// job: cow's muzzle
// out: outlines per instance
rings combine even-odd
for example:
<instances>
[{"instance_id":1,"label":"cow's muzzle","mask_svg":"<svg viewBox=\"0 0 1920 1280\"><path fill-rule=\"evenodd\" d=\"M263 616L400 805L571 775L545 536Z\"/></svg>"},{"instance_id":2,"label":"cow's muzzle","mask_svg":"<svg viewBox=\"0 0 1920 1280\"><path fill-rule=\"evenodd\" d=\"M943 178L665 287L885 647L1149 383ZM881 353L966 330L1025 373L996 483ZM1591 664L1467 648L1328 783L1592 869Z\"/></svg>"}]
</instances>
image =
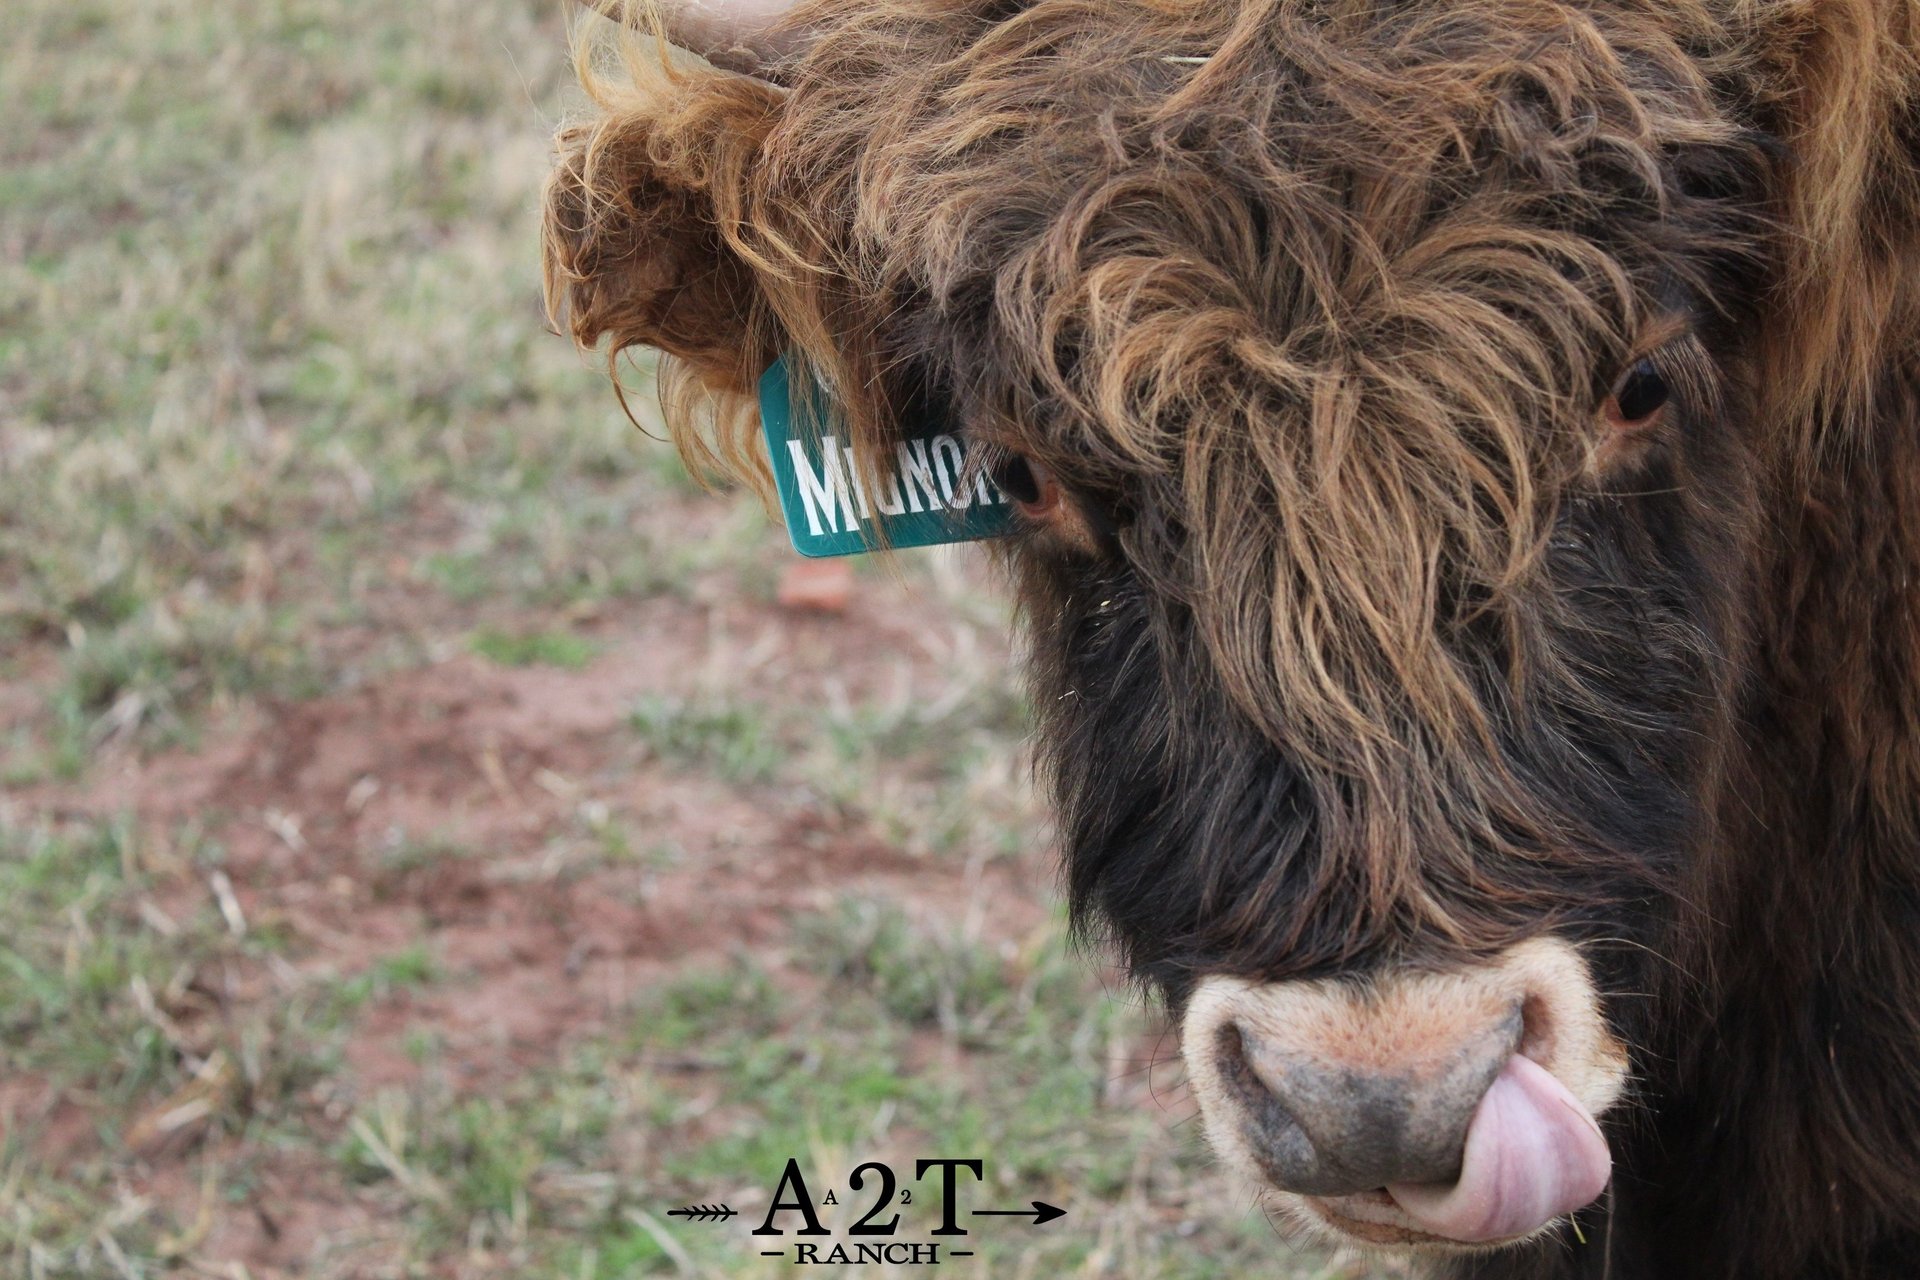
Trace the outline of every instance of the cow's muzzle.
<instances>
[{"instance_id":1,"label":"cow's muzzle","mask_svg":"<svg viewBox=\"0 0 1920 1280\"><path fill-rule=\"evenodd\" d=\"M1258 1181L1310 1223L1371 1244L1490 1245L1522 1239L1597 1198L1610 1177L1610 1152L1595 1119L1618 1098L1627 1076L1625 1054L1607 1028L1587 966L1570 943L1538 938L1510 949L1492 965L1456 972L1400 971L1366 979L1258 984L1221 976L1203 980L1188 1005L1183 1025L1183 1052L1210 1140L1227 1162Z\"/></svg>"}]
</instances>

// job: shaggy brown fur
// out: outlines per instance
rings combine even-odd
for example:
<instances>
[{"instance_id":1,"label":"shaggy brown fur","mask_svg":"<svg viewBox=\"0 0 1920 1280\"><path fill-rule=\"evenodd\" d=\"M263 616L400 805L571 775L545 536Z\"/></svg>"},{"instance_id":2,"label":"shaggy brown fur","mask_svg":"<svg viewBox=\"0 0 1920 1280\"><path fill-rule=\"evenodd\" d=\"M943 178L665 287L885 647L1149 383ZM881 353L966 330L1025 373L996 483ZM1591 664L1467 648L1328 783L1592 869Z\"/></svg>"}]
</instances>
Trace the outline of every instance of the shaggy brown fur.
<instances>
[{"instance_id":1,"label":"shaggy brown fur","mask_svg":"<svg viewBox=\"0 0 1920 1280\"><path fill-rule=\"evenodd\" d=\"M1009 555L1034 638L1042 755L1059 796L1075 907L1175 1002L1207 971L1281 978L1470 959L1551 928L1601 953L1616 1021L1644 1083L1640 1104L1608 1119L1619 1168L1602 1249L1532 1248L1464 1264L1460 1274L1779 1277L1920 1275L1920 596L1920 481L1916 5L1888 0L1694 0L1575 4L1536 0L815 0L791 18L806 35L775 86L624 43L620 62L582 68L599 113L563 131L546 214L550 303L582 345L658 346L676 359L675 438L697 468L764 480L749 392L775 353L793 351L838 391L867 458L890 452L893 408L912 386L937 386L980 439L1043 463L1120 534L1107 555L1022 542ZM1598 408L1623 370L1648 356L1674 389L1672 412L1644 452L1625 451Z\"/></svg>"}]
</instances>

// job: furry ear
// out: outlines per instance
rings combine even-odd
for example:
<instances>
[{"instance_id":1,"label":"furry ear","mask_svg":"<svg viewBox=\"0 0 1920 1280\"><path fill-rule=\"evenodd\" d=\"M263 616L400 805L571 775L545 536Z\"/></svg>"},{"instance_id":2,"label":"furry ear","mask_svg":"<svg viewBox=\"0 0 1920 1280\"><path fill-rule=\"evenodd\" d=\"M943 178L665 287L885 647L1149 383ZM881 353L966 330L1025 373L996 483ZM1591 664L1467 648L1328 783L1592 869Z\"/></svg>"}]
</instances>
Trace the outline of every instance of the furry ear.
<instances>
[{"instance_id":1,"label":"furry ear","mask_svg":"<svg viewBox=\"0 0 1920 1280\"><path fill-rule=\"evenodd\" d=\"M611 374L622 351L639 345L664 351L661 399L673 441L697 476L728 475L760 485L767 467L754 442L753 394L758 376L780 350L781 334L740 235L763 142L780 113L783 91L759 80L673 60L670 50L629 32L621 36L619 66L601 71L584 45L578 56L580 81L598 113L562 128L556 137L557 163L544 188L543 268L548 314L585 350L604 344Z\"/></svg>"},{"instance_id":2,"label":"furry ear","mask_svg":"<svg viewBox=\"0 0 1920 1280\"><path fill-rule=\"evenodd\" d=\"M1790 161L1780 166L1777 211L1788 233L1780 238L1786 275L1773 305L1763 364L1769 370L1770 393L1782 410L1810 424L1800 437L1807 447L1854 446L1874 415L1889 372L1912 350L1914 327L1911 293L1914 263L1920 255L1920 186L1913 181L1913 103L1920 94L1920 61L1914 54L1914 12L1904 4L1848 3L1750 6L1758 21L1751 38L1750 81L1742 96Z\"/></svg>"}]
</instances>

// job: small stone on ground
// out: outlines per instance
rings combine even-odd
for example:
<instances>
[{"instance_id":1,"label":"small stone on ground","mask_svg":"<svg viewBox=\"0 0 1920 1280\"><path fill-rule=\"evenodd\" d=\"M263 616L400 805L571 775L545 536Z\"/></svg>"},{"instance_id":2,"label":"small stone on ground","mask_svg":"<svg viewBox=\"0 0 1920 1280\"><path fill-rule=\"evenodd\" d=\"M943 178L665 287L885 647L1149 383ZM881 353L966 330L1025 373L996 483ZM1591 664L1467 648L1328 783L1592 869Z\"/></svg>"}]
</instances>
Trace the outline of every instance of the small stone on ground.
<instances>
[{"instance_id":1,"label":"small stone on ground","mask_svg":"<svg viewBox=\"0 0 1920 1280\"><path fill-rule=\"evenodd\" d=\"M843 559L796 560L783 569L777 588L776 599L782 608L838 614L845 612L850 604L854 587L852 566Z\"/></svg>"}]
</instances>

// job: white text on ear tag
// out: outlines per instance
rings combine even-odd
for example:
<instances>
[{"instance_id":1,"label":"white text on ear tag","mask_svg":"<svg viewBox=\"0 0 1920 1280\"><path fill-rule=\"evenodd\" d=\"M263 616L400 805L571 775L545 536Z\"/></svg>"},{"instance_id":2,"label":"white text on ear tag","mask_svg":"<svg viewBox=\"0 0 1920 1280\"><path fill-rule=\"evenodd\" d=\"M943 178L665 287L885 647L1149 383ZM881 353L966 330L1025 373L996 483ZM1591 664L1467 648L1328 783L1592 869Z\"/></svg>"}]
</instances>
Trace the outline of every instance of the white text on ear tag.
<instances>
[{"instance_id":1,"label":"white text on ear tag","mask_svg":"<svg viewBox=\"0 0 1920 1280\"><path fill-rule=\"evenodd\" d=\"M823 391L803 374L795 376L784 356L769 367L759 382L760 413L781 508L793 545L803 556L820 557L990 539L1014 531L1013 505L985 474L968 472L966 441L951 423L937 416L900 424L894 467L879 477L864 478L855 464L855 453Z\"/></svg>"}]
</instances>

